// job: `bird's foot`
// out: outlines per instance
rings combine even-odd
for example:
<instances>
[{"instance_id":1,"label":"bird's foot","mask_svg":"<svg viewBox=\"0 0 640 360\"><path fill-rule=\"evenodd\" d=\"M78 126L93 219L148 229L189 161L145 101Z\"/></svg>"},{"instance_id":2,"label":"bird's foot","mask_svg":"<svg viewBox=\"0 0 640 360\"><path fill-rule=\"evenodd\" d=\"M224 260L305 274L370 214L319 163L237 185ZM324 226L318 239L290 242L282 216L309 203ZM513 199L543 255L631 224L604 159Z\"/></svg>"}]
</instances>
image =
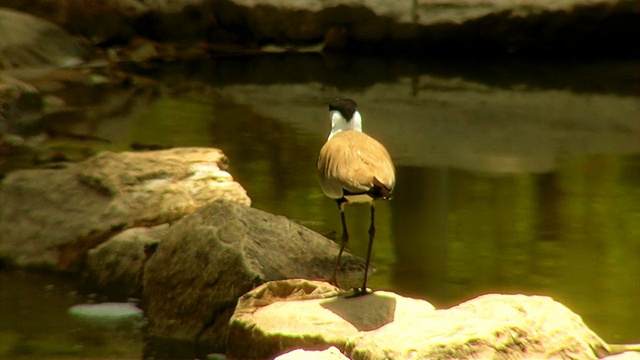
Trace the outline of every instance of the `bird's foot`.
<instances>
[{"instance_id":1,"label":"bird's foot","mask_svg":"<svg viewBox=\"0 0 640 360\"><path fill-rule=\"evenodd\" d=\"M374 292L370 289L364 288L359 288L355 287L357 288L353 288L353 293L345 297L348 298L353 298L371 294Z\"/></svg>"}]
</instances>

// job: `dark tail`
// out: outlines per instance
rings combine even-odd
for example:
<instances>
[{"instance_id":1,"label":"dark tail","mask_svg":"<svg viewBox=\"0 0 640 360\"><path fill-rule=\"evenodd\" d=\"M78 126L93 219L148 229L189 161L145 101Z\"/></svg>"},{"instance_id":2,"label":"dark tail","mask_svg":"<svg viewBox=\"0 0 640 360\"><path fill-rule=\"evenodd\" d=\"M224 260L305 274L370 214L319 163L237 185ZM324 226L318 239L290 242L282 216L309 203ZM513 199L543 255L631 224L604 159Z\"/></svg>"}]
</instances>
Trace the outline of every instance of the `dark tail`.
<instances>
[{"instance_id":1,"label":"dark tail","mask_svg":"<svg viewBox=\"0 0 640 360\"><path fill-rule=\"evenodd\" d=\"M377 179L375 176L373 179L373 188L369 191L369 195L373 197L375 199L379 199L390 200L392 197L392 189L388 187Z\"/></svg>"}]
</instances>

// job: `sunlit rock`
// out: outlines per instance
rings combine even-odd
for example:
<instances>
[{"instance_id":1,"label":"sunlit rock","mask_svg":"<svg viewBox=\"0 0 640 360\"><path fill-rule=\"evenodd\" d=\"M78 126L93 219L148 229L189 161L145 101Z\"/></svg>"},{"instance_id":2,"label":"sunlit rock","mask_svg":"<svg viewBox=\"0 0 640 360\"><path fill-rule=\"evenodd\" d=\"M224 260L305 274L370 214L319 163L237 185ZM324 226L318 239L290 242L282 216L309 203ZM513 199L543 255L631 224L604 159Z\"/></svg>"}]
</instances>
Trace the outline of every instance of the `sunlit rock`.
<instances>
[{"instance_id":1,"label":"sunlit rock","mask_svg":"<svg viewBox=\"0 0 640 360\"><path fill-rule=\"evenodd\" d=\"M232 359L256 359L269 358L292 349L325 349L332 345L344 351L348 340L361 332L373 331L393 322L399 315L408 316L407 311L425 313L434 312L435 308L425 301L415 301L386 292L376 292L372 295L354 298L339 297L338 289L326 283L314 281L298 280L292 280L268 283L250 292L242 297L229 324L229 333L228 356Z\"/></svg>"},{"instance_id":2,"label":"sunlit rock","mask_svg":"<svg viewBox=\"0 0 640 360\"><path fill-rule=\"evenodd\" d=\"M407 298L388 292L376 292L371 295L353 298L335 297L336 289L324 283L293 280L265 284L242 297L230 322L228 355L230 359L257 359L268 358L295 349L325 349L333 345L351 359L511 359L597 359L607 353L609 347L582 322L581 318L562 305L548 297L536 296L490 294L471 300L449 309L436 310L426 301Z\"/></svg>"},{"instance_id":3,"label":"sunlit rock","mask_svg":"<svg viewBox=\"0 0 640 360\"><path fill-rule=\"evenodd\" d=\"M234 310L238 298L255 287L268 281L293 278L326 279L331 275L338 250L338 244L286 218L223 200L219 200L174 223L147 264L144 274L144 302L149 323L148 334L153 337L166 338L195 342L210 347L210 351L224 351L229 320ZM362 272L363 261L345 253L344 262L353 264L354 271ZM346 324L342 334L333 336L336 340L356 331L352 325ZM305 288L295 292L305 297ZM331 287L322 291L336 292L336 288ZM310 292L317 286L310 285Z\"/></svg>"},{"instance_id":4,"label":"sunlit rock","mask_svg":"<svg viewBox=\"0 0 640 360\"><path fill-rule=\"evenodd\" d=\"M204 205L221 197L247 206L251 202L244 189L225 171L227 158L220 150L205 148L177 148L168 150L136 153L132 152L116 153L104 152L83 162L65 165L57 169L23 170L10 173L3 181L0 188L0 231L2 238L0 245L0 259L16 266L49 268L70 271L76 270L87 251L126 229L141 226L153 226L174 221Z\"/></svg>"},{"instance_id":5,"label":"sunlit rock","mask_svg":"<svg viewBox=\"0 0 640 360\"><path fill-rule=\"evenodd\" d=\"M341 353L337 348L333 346L325 350L307 350L299 349L288 352L279 356L274 359L276 360L296 360L300 359L309 360L348 360L348 358Z\"/></svg>"},{"instance_id":6,"label":"sunlit rock","mask_svg":"<svg viewBox=\"0 0 640 360\"><path fill-rule=\"evenodd\" d=\"M602 360L640 360L640 352L638 351L627 351L622 353L609 356L602 358Z\"/></svg>"},{"instance_id":7,"label":"sunlit rock","mask_svg":"<svg viewBox=\"0 0 640 360\"><path fill-rule=\"evenodd\" d=\"M597 359L607 351L607 344L588 328L580 317L561 304L548 297L516 295L488 294L468 301L452 308L429 314L415 314L411 317L399 318L393 323L372 333L362 333L350 339L347 346L347 353L357 359L407 358L412 357L423 358L478 359L490 358L495 359L535 358L540 359ZM402 342L392 339L402 336Z\"/></svg>"}]
</instances>

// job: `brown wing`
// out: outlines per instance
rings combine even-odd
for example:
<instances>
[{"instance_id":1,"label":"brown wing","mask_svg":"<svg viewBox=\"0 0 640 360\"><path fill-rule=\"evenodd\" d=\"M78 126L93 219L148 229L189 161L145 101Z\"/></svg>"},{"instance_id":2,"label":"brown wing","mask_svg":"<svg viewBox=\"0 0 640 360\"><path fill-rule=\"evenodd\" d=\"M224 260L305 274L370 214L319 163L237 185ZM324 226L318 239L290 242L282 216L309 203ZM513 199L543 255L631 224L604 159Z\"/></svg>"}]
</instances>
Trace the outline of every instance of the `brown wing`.
<instances>
[{"instance_id":1,"label":"brown wing","mask_svg":"<svg viewBox=\"0 0 640 360\"><path fill-rule=\"evenodd\" d=\"M376 185L382 185L392 192L395 182L395 174L394 167L389 154L382 144L364 133L353 130L345 130L336 134L322 147L318 158L317 167L321 187L326 195L332 198L342 198L344 189L352 193L361 193L369 191Z\"/></svg>"}]
</instances>

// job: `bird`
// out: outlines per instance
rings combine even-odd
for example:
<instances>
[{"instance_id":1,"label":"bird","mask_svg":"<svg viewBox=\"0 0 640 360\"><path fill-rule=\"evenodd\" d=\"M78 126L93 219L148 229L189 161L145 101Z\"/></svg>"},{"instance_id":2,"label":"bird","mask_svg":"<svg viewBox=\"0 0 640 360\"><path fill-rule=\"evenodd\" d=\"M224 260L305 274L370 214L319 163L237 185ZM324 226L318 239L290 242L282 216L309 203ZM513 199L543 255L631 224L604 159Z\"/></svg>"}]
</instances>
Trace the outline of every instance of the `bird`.
<instances>
[{"instance_id":1,"label":"bird","mask_svg":"<svg viewBox=\"0 0 640 360\"><path fill-rule=\"evenodd\" d=\"M331 123L331 131L327 140L321 149L317 159L317 168L320 186L326 196L336 201L340 214L342 226L341 246L330 282L338 287L337 274L340 267L342 254L349 240L344 208L346 204L357 203L370 203L370 226L368 231L369 239L366 258L363 284L361 288L354 288L354 296L365 295L369 293L366 286L373 242L375 235L375 214L374 201L379 199L390 200L395 186L395 169L390 154L382 144L362 131L362 117L354 100L346 98L334 98L329 103L329 111Z\"/></svg>"}]
</instances>

